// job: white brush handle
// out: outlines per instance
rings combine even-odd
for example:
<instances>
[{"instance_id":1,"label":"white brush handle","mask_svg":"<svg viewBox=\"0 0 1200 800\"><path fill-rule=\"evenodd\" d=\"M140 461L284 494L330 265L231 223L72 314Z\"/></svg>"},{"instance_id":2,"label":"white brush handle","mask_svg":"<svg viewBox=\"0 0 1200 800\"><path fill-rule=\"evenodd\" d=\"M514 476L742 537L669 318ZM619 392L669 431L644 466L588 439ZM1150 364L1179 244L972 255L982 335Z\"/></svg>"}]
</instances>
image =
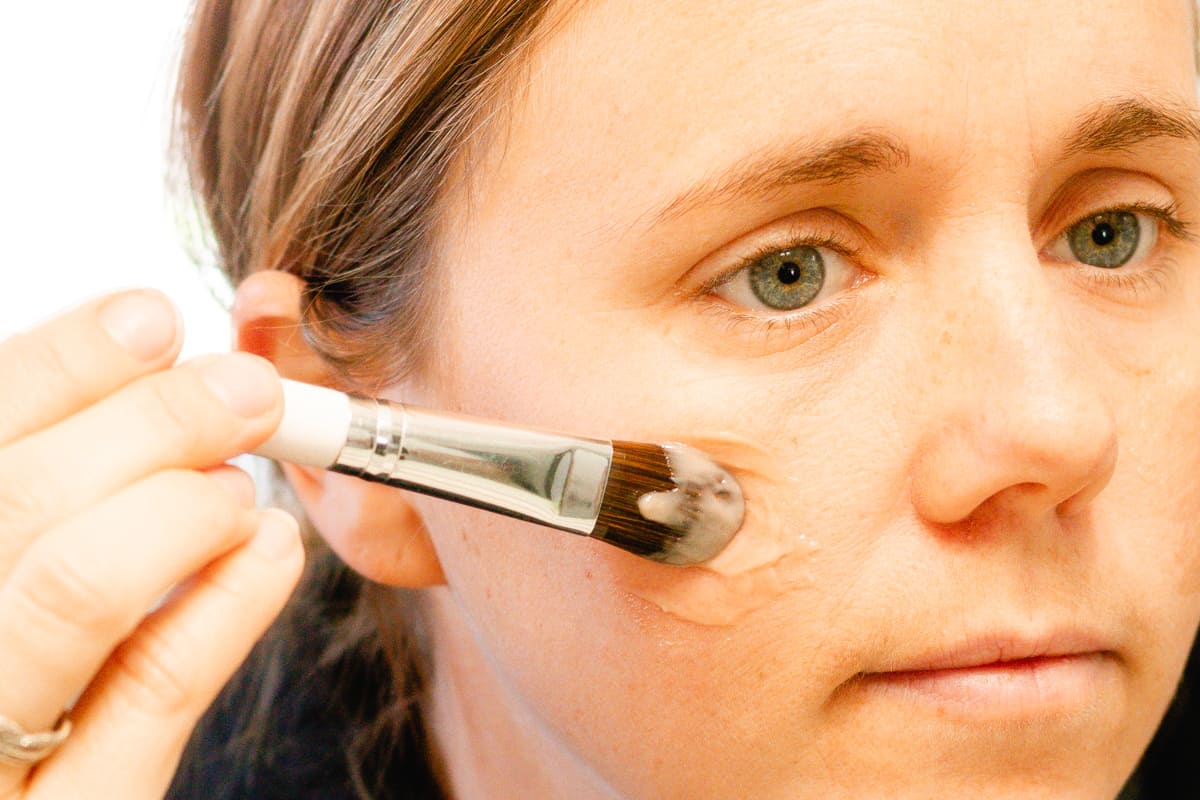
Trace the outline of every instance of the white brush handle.
<instances>
[{"instance_id":1,"label":"white brush handle","mask_svg":"<svg viewBox=\"0 0 1200 800\"><path fill-rule=\"evenodd\" d=\"M347 442L352 417L350 396L335 390L283 379L284 413L280 426L269 439L253 451L256 455L296 464L324 468L334 465Z\"/></svg>"}]
</instances>

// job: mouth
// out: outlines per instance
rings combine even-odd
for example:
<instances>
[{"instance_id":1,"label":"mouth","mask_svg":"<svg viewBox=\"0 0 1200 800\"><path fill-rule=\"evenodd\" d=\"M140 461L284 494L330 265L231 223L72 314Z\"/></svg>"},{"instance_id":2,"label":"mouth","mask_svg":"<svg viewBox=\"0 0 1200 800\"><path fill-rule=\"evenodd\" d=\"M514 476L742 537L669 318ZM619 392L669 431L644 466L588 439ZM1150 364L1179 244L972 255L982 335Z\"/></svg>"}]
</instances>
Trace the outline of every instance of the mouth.
<instances>
[{"instance_id":1,"label":"mouth","mask_svg":"<svg viewBox=\"0 0 1200 800\"><path fill-rule=\"evenodd\" d=\"M901 657L883 669L858 675L862 690L930 709L940 717L1011 719L1056 715L1090 707L1102 693L1112 688L1118 676L1119 658L1110 643L1090 633L1063 629L1039 637L1008 633L992 633Z\"/></svg>"}]
</instances>

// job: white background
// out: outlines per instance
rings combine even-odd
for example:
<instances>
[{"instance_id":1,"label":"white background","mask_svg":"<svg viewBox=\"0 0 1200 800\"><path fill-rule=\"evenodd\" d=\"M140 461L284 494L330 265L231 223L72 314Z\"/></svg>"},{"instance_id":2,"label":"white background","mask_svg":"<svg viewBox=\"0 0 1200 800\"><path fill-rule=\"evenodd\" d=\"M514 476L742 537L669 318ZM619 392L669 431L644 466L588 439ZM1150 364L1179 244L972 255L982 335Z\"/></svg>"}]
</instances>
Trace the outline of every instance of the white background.
<instances>
[{"instance_id":1,"label":"white background","mask_svg":"<svg viewBox=\"0 0 1200 800\"><path fill-rule=\"evenodd\" d=\"M182 308L186 331L184 356L229 349L228 319L223 310L230 292L211 271L199 268L185 246L187 235L179 203L168 201L167 172L171 93L188 0L68 0L61 2L2 0L0 10L0 338L96 294L128 285L162 288Z\"/></svg>"}]
</instances>

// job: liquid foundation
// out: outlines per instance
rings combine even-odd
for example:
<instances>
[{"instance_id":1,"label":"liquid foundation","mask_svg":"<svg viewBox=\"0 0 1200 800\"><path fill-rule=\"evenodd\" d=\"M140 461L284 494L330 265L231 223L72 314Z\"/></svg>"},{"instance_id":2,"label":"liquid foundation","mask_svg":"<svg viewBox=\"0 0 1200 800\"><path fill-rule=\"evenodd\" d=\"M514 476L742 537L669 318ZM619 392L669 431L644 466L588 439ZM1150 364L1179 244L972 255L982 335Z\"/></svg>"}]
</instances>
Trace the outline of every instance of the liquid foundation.
<instances>
[{"instance_id":1,"label":"liquid foundation","mask_svg":"<svg viewBox=\"0 0 1200 800\"><path fill-rule=\"evenodd\" d=\"M810 585L807 564L819 546L804 534L787 528L770 499L778 490L779 482L770 478L781 474L782 468L766 449L733 434L723 433L700 438L679 436L669 438L689 444L711 455L731 471L745 494L745 517L742 528L722 553L708 562L694 567L639 569L613 577L619 587L679 619L706 626L730 626L787 592Z\"/></svg>"}]
</instances>

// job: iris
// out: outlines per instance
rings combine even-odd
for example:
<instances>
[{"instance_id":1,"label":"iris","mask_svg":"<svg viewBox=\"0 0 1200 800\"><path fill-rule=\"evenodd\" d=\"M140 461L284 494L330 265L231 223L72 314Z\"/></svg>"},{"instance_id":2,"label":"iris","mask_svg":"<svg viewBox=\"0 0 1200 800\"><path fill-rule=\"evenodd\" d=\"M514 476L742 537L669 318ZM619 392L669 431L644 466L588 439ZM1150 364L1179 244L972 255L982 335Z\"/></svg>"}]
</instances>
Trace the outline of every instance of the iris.
<instances>
[{"instance_id":1,"label":"iris","mask_svg":"<svg viewBox=\"0 0 1200 800\"><path fill-rule=\"evenodd\" d=\"M1136 215L1127 211L1110 211L1091 216L1073 225L1067 232L1067 239L1073 255L1082 262L1091 266L1111 269L1122 266L1128 262L1137 251L1140 237L1140 224Z\"/></svg>"},{"instance_id":2,"label":"iris","mask_svg":"<svg viewBox=\"0 0 1200 800\"><path fill-rule=\"evenodd\" d=\"M749 269L749 285L754 294L764 305L777 310L794 310L807 305L818 295L825 281L825 262L817 248L805 245L775 252L759 258Z\"/></svg>"}]
</instances>

